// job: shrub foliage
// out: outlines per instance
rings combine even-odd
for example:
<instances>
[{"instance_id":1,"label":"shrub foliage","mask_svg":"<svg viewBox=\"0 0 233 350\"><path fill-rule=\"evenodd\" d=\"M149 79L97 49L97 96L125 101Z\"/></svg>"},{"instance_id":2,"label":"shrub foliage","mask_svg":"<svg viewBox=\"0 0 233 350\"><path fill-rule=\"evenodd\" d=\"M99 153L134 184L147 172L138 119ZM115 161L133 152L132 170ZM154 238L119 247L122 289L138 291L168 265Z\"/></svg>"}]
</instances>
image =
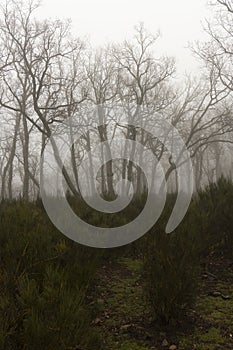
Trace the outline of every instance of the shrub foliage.
<instances>
[{"instance_id":1,"label":"shrub foliage","mask_svg":"<svg viewBox=\"0 0 233 350\"><path fill-rule=\"evenodd\" d=\"M43 211L34 205L21 202L17 202L10 205L2 204L0 210L0 245L1 249L0 280L0 349L32 349L36 350L47 349L74 349L78 348L91 349L96 349L100 348L98 338L91 328L91 316L86 299L87 291L97 266L101 252L82 247L66 239L51 225Z\"/></svg>"}]
</instances>

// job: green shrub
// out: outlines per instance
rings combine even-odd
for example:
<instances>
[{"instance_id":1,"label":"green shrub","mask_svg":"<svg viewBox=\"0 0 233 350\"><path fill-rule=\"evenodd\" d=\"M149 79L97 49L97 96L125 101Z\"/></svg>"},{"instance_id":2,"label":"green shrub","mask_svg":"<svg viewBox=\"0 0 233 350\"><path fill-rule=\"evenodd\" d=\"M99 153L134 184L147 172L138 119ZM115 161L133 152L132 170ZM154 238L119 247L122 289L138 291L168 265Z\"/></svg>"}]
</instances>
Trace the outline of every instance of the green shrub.
<instances>
[{"instance_id":1,"label":"green shrub","mask_svg":"<svg viewBox=\"0 0 233 350\"><path fill-rule=\"evenodd\" d=\"M170 196L168 199L168 205L159 223L151 231L147 236L145 241L144 264L145 292L149 300L153 307L155 318L161 322L168 323L178 318L187 313L194 303L198 286L198 275L200 259L206 256L215 249L221 249L222 253L232 257L233 255L233 183L227 179L222 178L216 183L212 183L196 195L192 202L185 218L173 234L165 234L165 227L168 220L174 199Z\"/></svg>"},{"instance_id":2,"label":"green shrub","mask_svg":"<svg viewBox=\"0 0 233 350\"><path fill-rule=\"evenodd\" d=\"M167 210L160 222L147 236L144 255L144 288L145 294L152 306L154 313L154 317L159 323L166 324L173 323L185 316L194 304L198 289L199 262L200 252L200 246L195 231L195 227L192 215L187 216L184 221L174 233L168 234L165 233L165 227L169 211Z\"/></svg>"},{"instance_id":3,"label":"green shrub","mask_svg":"<svg viewBox=\"0 0 233 350\"><path fill-rule=\"evenodd\" d=\"M0 349L8 350L21 349L29 350L54 349L74 349L78 348L91 349L97 349L101 348L99 339L91 327L92 313L87 303L87 292L102 254L101 250L96 250L83 247L67 239L58 232L49 221L42 209L32 204L17 202L10 205L4 204L0 206L0 248L1 252L0 271Z\"/></svg>"},{"instance_id":4,"label":"green shrub","mask_svg":"<svg viewBox=\"0 0 233 350\"><path fill-rule=\"evenodd\" d=\"M233 184L231 180L221 177L217 183L213 183L209 184L206 188L198 193L197 201L197 210L199 214L199 221L205 228L203 235L203 240L205 239L206 244L208 247L215 248L217 247L222 249L223 253L229 256L233 257L233 215L232 217L233 209Z\"/></svg>"}]
</instances>

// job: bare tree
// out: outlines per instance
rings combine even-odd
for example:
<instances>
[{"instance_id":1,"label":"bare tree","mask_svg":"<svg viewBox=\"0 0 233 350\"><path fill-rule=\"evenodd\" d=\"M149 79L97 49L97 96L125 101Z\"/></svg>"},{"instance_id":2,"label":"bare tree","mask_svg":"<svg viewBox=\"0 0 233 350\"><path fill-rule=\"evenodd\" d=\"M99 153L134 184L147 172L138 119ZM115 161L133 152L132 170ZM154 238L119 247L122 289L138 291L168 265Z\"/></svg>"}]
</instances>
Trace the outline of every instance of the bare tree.
<instances>
[{"instance_id":1,"label":"bare tree","mask_svg":"<svg viewBox=\"0 0 233 350\"><path fill-rule=\"evenodd\" d=\"M51 22L49 21L39 22L33 19L33 12L37 8L37 4L33 2L22 6L14 2L9 2L3 10L3 18L0 29L1 31L2 44L5 54L3 58L1 74L1 82L2 92L0 98L0 103L2 107L9 111L21 114L23 118L24 134L24 160L25 170L28 169L28 146L29 142L28 137L27 122L29 122L41 133L50 138L56 160L61 168L65 179L72 192L78 195L78 192L61 160L58 149L53 137L53 125L60 122L66 118L67 107L75 106L79 104L83 101L84 97L74 97L71 101L67 101L66 90L70 82L74 77L69 75L65 64L74 58L75 52L82 50L82 43L78 40L69 40L69 23L64 23L59 21ZM28 197L27 193L29 177L28 171L25 180L25 193Z\"/></svg>"},{"instance_id":2,"label":"bare tree","mask_svg":"<svg viewBox=\"0 0 233 350\"><path fill-rule=\"evenodd\" d=\"M126 139L135 141L139 134L136 129L130 122L139 120L143 128L143 122L141 113L142 107L147 107L151 104L156 105L158 111L162 109L161 105L162 97L158 95L159 89L171 77L175 70L174 59L167 57L156 58L152 50L160 34L154 36L150 35L145 29L142 23L135 30L135 36L133 42L126 41L121 45L115 47L113 54L119 66L119 72L121 81L119 94L121 100L126 107L127 105L128 125ZM133 162L125 159L127 148L125 148L122 175L123 179L127 178L131 183L133 179ZM140 192L141 180L141 169L137 166L137 192ZM141 131L141 142L144 143L144 133ZM132 146L131 157L133 157L136 149Z\"/></svg>"},{"instance_id":3,"label":"bare tree","mask_svg":"<svg viewBox=\"0 0 233 350\"><path fill-rule=\"evenodd\" d=\"M89 55L87 64L86 65L86 72L89 84L89 89L88 98L96 107L96 116L98 120L98 131L102 149L102 159L104 154L103 146L105 149L108 159L111 159L111 151L109 144L109 132L108 127L110 122L106 108L108 106L116 101L118 90L118 70L108 47L99 50L93 55ZM113 166L111 160L105 163L107 164L101 167L101 192L111 198L115 198L115 193L113 185Z\"/></svg>"},{"instance_id":4,"label":"bare tree","mask_svg":"<svg viewBox=\"0 0 233 350\"><path fill-rule=\"evenodd\" d=\"M197 55L204 61L206 65L209 70L215 69L215 71L219 78L222 84L232 91L233 89L233 76L232 72L233 62L233 6L231 1L227 0L216 0L211 2L211 6L212 5L215 11L215 18L210 22L208 20L205 29L209 36L209 41L204 44L200 43L194 48L193 48Z\"/></svg>"}]
</instances>

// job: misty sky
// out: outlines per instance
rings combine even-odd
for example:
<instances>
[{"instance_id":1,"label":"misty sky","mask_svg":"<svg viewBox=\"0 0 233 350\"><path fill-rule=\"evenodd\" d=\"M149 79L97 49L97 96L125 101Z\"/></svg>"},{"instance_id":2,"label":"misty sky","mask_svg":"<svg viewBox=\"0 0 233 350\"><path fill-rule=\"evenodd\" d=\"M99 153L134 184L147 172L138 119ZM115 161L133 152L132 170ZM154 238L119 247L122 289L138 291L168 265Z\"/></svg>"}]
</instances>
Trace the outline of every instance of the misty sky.
<instances>
[{"instance_id":1,"label":"misty sky","mask_svg":"<svg viewBox=\"0 0 233 350\"><path fill-rule=\"evenodd\" d=\"M158 55L165 54L176 56L178 71L181 75L184 71L198 73L198 65L193 58L189 50L186 48L189 41L204 40L205 36L202 29L202 23L204 23L206 18L210 18L210 10L206 4L206 0L163 0L102 0L42 0L42 6L38 12L39 17L64 18L71 18L73 23L73 30L74 34L89 37L92 44L97 45L110 41L116 42L131 36L133 32L133 27L140 22L144 22L145 26L150 32L155 34L160 29L162 36L158 43Z\"/></svg>"}]
</instances>

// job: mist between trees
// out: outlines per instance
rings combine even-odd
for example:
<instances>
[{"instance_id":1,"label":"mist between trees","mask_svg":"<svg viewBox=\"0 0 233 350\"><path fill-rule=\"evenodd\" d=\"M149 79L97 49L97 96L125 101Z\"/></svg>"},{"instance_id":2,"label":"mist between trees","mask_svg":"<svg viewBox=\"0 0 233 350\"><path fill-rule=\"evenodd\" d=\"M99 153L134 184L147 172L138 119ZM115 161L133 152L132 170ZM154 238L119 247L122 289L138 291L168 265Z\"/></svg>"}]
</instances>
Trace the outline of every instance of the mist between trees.
<instances>
[{"instance_id":1,"label":"mist between trees","mask_svg":"<svg viewBox=\"0 0 233 350\"><path fill-rule=\"evenodd\" d=\"M20 196L26 200L38 197L40 182L40 159L49 139L55 135L63 141L65 132L73 144L62 169L65 185L70 192L76 195L80 195L80 180L83 184L84 195L93 195L95 185L103 196L116 197L116 184L120 179L125 179L133 183L135 192L140 195L146 191L146 184L143 167L148 167L151 182L156 175L154 163L147 158L148 150L163 165L164 173L170 191L176 191L176 167L182 165L165 146L167 134L156 137L149 132L163 119L178 130L190 154L193 164L196 190L207 183L216 181L221 175L232 176L233 166L232 152L233 146L232 96L233 82L233 9L229 0L217 0L213 5L213 18L203 29L209 33L209 42L193 44L190 49L201 63L202 71L199 78L184 77L182 82L175 80L176 65L173 57L160 56L156 46L159 34L148 33L143 24L137 25L132 33L131 40L94 49L81 38L74 38L70 31L70 22L46 20L41 22L36 19L37 3L33 1L24 4L12 1L8 1L5 7L1 7L0 42L1 55L0 64L0 111L1 117L0 136L0 176L1 200L14 198ZM57 142L51 142L51 151L58 163L62 160ZM126 140L137 141L145 148L139 152L135 149L128 149ZM104 162L105 155L111 160L113 149L117 149L118 159ZM129 154L142 165L142 167L124 158ZM51 175L56 182L55 165L51 164ZM135 127L132 122L137 122L142 127ZM97 169L98 161L105 165ZM81 136L76 141L76 132Z\"/></svg>"}]
</instances>

